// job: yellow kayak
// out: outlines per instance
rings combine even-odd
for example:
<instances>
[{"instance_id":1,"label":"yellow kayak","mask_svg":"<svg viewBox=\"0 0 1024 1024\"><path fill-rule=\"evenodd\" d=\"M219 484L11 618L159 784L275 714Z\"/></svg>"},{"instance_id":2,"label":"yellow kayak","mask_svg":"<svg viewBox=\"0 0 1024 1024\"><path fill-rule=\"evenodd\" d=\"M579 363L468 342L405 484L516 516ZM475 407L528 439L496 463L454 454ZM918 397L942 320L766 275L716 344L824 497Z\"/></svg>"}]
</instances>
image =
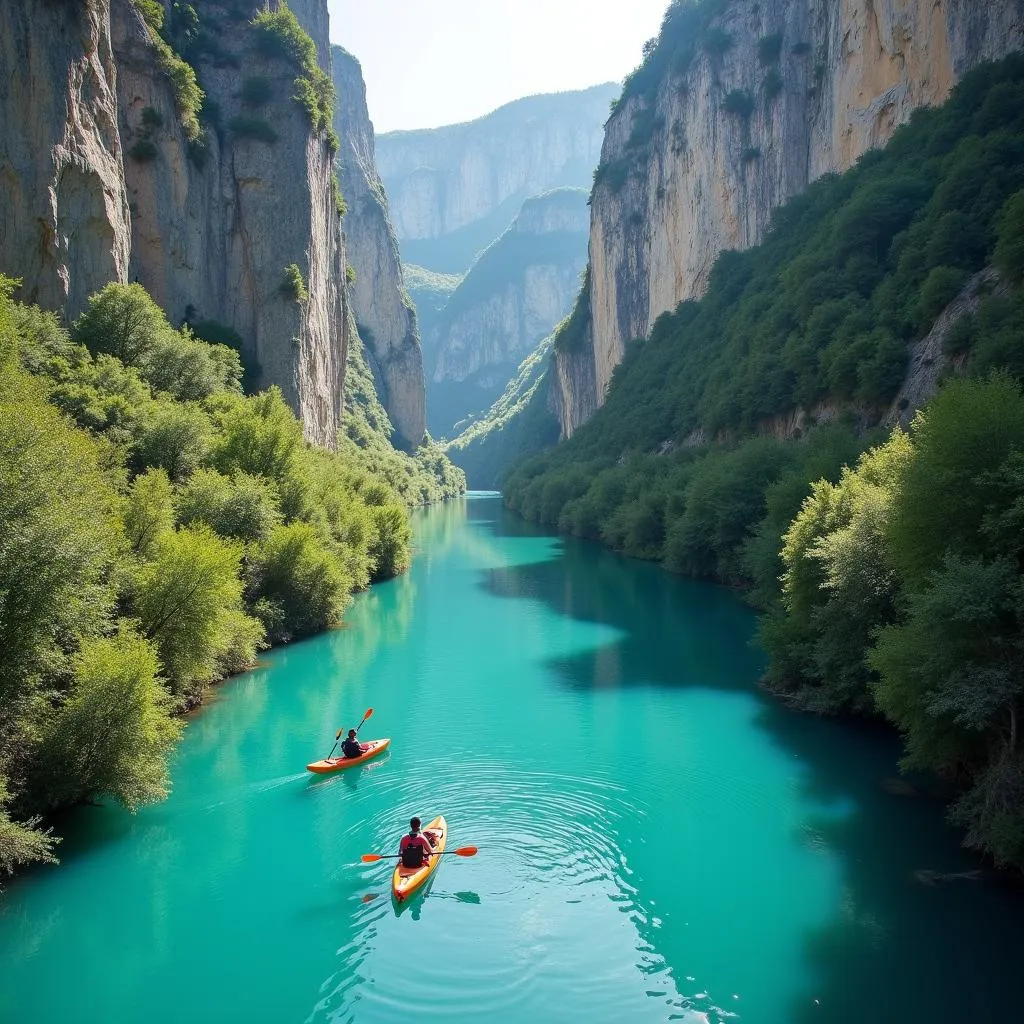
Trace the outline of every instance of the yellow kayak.
<instances>
[{"instance_id":1,"label":"yellow kayak","mask_svg":"<svg viewBox=\"0 0 1024 1024\"><path fill-rule=\"evenodd\" d=\"M394 871L392 881L393 897L401 903L425 884L435 870L440 860L439 854L445 850L447 839L447 825L444 816L438 816L421 830L427 834L436 852L435 855L430 856L420 868L407 868L399 864Z\"/></svg>"},{"instance_id":2,"label":"yellow kayak","mask_svg":"<svg viewBox=\"0 0 1024 1024\"><path fill-rule=\"evenodd\" d=\"M368 748L361 756L352 758L343 757L329 758L310 763L306 767L311 772L321 774L330 773L364 763L384 751L390 743L390 737L368 741Z\"/></svg>"}]
</instances>

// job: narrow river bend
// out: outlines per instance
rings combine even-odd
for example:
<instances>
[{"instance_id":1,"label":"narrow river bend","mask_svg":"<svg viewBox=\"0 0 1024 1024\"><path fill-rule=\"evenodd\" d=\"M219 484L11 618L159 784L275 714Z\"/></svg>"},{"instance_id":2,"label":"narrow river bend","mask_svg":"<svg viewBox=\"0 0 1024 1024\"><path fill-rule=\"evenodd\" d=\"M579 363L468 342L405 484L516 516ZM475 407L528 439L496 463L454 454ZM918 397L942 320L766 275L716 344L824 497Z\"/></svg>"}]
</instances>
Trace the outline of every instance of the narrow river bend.
<instances>
[{"instance_id":1,"label":"narrow river bend","mask_svg":"<svg viewBox=\"0 0 1024 1024\"><path fill-rule=\"evenodd\" d=\"M653 1022L996 1022L1024 1020L1024 903L1007 884L983 879L924 885L915 871L960 872L977 868L933 802L888 791L899 753L891 738L787 712L754 690L762 662L750 642L754 618L735 596L581 544L538 533L503 511L499 498L481 496L417 514L417 555L410 574L359 597L341 630L268 655L264 668L226 684L189 726L175 761L172 798L133 816L113 808L81 808L69 820L60 865L19 877L0 900L0 1020L7 1022L404 1022L418 1020ZM389 897L387 868L359 864L363 852L390 851L413 813L448 816L452 846L478 844L475 859L445 858L428 892L397 912ZM362 737L392 736L392 750L377 762L335 776L311 777L302 769L371 704L376 710Z\"/></svg>"}]
</instances>

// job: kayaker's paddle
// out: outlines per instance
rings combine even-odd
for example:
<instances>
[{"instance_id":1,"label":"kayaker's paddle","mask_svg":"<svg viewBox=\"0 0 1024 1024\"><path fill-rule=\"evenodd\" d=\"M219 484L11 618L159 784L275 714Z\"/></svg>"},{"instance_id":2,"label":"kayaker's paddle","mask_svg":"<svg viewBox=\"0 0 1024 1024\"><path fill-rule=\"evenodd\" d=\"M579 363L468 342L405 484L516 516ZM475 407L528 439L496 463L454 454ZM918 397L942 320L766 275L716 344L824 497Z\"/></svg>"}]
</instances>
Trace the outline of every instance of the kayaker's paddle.
<instances>
[{"instance_id":1,"label":"kayaker's paddle","mask_svg":"<svg viewBox=\"0 0 1024 1024\"><path fill-rule=\"evenodd\" d=\"M339 729L336 735L335 743L331 750L331 751L325 760L330 760L333 755L344 730L345 729ZM355 730L357 734L363 724L372 716L374 709L372 708L368 708L361 721Z\"/></svg>"},{"instance_id":2,"label":"kayaker's paddle","mask_svg":"<svg viewBox=\"0 0 1024 1024\"><path fill-rule=\"evenodd\" d=\"M445 855L452 854L464 857L470 857L475 855L478 851L478 847L474 846L466 846L450 851L446 850L439 853L430 854L429 856ZM382 855L372 854L366 854L361 857L362 862L366 863L370 863L386 859L393 859L401 856L401 854Z\"/></svg>"},{"instance_id":3,"label":"kayaker's paddle","mask_svg":"<svg viewBox=\"0 0 1024 1024\"><path fill-rule=\"evenodd\" d=\"M333 747L330 752L324 760L330 760L333 755L336 748L340 739L343 730L339 729L336 735L336 739Z\"/></svg>"}]
</instances>

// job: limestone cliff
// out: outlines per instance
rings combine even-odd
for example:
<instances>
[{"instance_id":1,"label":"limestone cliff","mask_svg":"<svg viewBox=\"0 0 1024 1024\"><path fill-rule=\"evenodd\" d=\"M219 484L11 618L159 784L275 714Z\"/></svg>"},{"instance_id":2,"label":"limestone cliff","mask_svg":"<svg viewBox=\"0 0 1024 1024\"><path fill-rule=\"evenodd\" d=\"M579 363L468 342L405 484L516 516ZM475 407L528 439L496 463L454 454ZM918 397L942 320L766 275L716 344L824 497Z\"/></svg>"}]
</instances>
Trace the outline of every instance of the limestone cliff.
<instances>
[{"instance_id":1,"label":"limestone cliff","mask_svg":"<svg viewBox=\"0 0 1024 1024\"><path fill-rule=\"evenodd\" d=\"M167 64L171 51L130 0L57 3L52 0L0 0L4 68L26 69L0 83L5 203L0 208L0 269L25 278L25 296L75 317L88 295L111 280L139 280L175 321L212 322L238 332L249 363L258 365L257 386L278 385L301 418L309 440L332 446L340 425L346 345L343 241L332 189L333 157L328 131L312 128L308 114L293 99L297 69L293 59L261 49L250 18L263 5L251 0L215 0L188 9L163 5L166 19L181 19L174 42L182 44L203 88L202 135L185 128L180 79L176 88ZM329 67L326 0L296 0L294 11L317 45L320 66ZM294 263L301 272L304 288L290 295L282 288L286 268Z\"/></svg>"},{"instance_id":2,"label":"limestone cliff","mask_svg":"<svg viewBox=\"0 0 1024 1024\"><path fill-rule=\"evenodd\" d=\"M56 3L51 0L0 0L0 125L0 272L25 280L24 299L70 314L78 313L90 293L110 280L127 281L131 244L130 214L122 165L108 3Z\"/></svg>"},{"instance_id":3,"label":"limestone cliff","mask_svg":"<svg viewBox=\"0 0 1024 1024\"><path fill-rule=\"evenodd\" d=\"M392 213L405 261L447 273L464 273L478 253L507 228L526 198L561 186L589 187L601 147L602 127L619 86L611 83L580 91L530 97L509 104L476 121L436 129L385 133L377 139L377 164L390 199Z\"/></svg>"},{"instance_id":4,"label":"limestone cliff","mask_svg":"<svg viewBox=\"0 0 1024 1024\"><path fill-rule=\"evenodd\" d=\"M647 70L628 84L607 128L598 179L592 198L589 302L582 343L556 352L555 400L564 435L569 436L600 404L628 341L646 335L657 315L704 291L712 264L722 249L751 247L763 237L778 206L823 174L846 170L867 150L884 144L918 106L940 103L963 73L981 61L1003 55L1024 45L1024 0L794 0L766 3L755 0L705 0L703 25L680 3L670 7L656 53L648 56ZM653 71L659 59L665 71Z\"/></svg>"},{"instance_id":5,"label":"limestone cliff","mask_svg":"<svg viewBox=\"0 0 1024 1024\"><path fill-rule=\"evenodd\" d=\"M339 46L332 47L333 75L338 97L334 125L341 142L337 163L339 177L347 208L344 224L348 263L355 275L348 289L355 317L377 382L380 398L399 436L394 440L406 447L415 447L423 438L426 427L423 365L416 316L406 295L397 243L388 214L387 199L374 162L374 135L366 104L365 88L359 62Z\"/></svg>"},{"instance_id":6,"label":"limestone cliff","mask_svg":"<svg viewBox=\"0 0 1024 1024\"><path fill-rule=\"evenodd\" d=\"M304 112L292 98L296 68L288 58L263 54L249 20L258 5L211 1L201 7L199 30L217 43L195 48L194 61L209 117L204 146L189 145L177 116L175 95L154 54L152 34L128 0L111 0L121 131L129 156L124 169L133 213L132 273L174 318L223 323L239 333L249 358L260 366L256 386L278 385L301 418L308 439L331 446L340 426L346 343L344 331L344 255L338 218L331 195L332 155L325 131L313 131ZM327 61L326 0L308 0L292 7ZM282 286L286 266L299 266L309 295L300 302ZM141 140L149 141L156 150L136 148ZM261 90L247 93L246 83L261 84Z\"/></svg>"},{"instance_id":7,"label":"limestone cliff","mask_svg":"<svg viewBox=\"0 0 1024 1024\"><path fill-rule=\"evenodd\" d=\"M486 410L512 377L518 365L570 310L586 260L588 214L584 189L558 189L527 200L514 222L480 257L446 303L426 345L434 355L431 371L431 430L439 436L450 436L451 428L468 414Z\"/></svg>"}]
</instances>

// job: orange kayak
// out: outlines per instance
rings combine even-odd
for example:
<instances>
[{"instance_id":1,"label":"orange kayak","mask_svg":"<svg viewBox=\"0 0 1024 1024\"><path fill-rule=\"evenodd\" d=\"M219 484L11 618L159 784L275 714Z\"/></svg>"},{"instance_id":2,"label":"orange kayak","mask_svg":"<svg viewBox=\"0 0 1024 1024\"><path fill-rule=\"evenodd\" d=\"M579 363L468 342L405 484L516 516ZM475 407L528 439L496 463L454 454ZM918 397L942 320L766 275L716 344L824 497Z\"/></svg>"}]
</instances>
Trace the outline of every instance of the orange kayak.
<instances>
[{"instance_id":1,"label":"orange kayak","mask_svg":"<svg viewBox=\"0 0 1024 1024\"><path fill-rule=\"evenodd\" d=\"M390 737L368 741L368 748L361 756L354 758L339 757L324 759L310 763L306 767L312 773L325 774L352 767L363 763L383 752L390 745Z\"/></svg>"},{"instance_id":2,"label":"orange kayak","mask_svg":"<svg viewBox=\"0 0 1024 1024\"><path fill-rule=\"evenodd\" d=\"M421 868L407 868L399 864L394 871L392 881L393 897L401 903L424 885L436 869L441 859L438 855L431 855ZM446 847L447 837L447 825L444 816L438 816L423 828L423 832L427 833L437 854L442 853Z\"/></svg>"}]
</instances>

